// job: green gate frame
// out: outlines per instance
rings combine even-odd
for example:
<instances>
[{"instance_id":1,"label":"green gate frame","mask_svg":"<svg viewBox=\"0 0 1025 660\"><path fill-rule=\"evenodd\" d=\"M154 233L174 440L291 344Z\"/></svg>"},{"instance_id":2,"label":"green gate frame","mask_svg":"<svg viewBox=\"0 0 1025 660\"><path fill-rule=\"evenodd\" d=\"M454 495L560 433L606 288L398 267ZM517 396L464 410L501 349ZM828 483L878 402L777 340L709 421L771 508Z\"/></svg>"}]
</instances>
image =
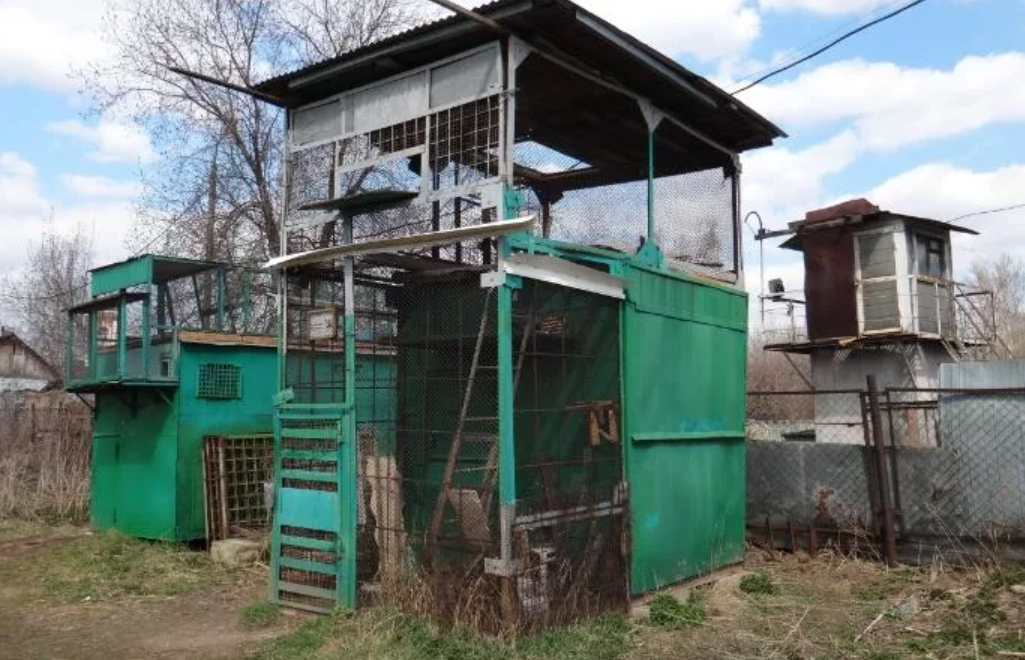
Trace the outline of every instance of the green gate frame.
<instances>
[{"instance_id":1,"label":"green gate frame","mask_svg":"<svg viewBox=\"0 0 1025 660\"><path fill-rule=\"evenodd\" d=\"M352 408L347 404L283 404L278 407L274 425L274 520L272 533L270 595L271 602L322 612L338 607L354 609L356 601L356 500L351 491L357 477L357 458ZM335 577L335 590L282 581L279 574L282 568ZM335 464L334 472L283 469L284 458L324 461ZM334 560L330 563L284 556L282 552L284 546L331 554ZM283 487L284 478L334 484L334 490L313 490ZM325 608L282 600L282 592L332 601L333 607ZM284 527L297 527L334 534L334 540L310 538L282 533ZM285 437L324 442L324 449L286 449L282 444ZM322 428L311 428L310 423L320 424Z\"/></svg>"}]
</instances>

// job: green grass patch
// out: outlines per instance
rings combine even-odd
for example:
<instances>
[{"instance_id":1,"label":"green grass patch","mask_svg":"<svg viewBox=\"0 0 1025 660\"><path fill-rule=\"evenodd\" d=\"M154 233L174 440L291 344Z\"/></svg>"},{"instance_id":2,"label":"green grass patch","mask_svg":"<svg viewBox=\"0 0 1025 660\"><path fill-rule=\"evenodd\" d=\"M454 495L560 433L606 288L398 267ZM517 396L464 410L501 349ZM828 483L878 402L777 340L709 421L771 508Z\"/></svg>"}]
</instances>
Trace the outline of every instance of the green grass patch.
<instances>
[{"instance_id":1,"label":"green grass patch","mask_svg":"<svg viewBox=\"0 0 1025 660\"><path fill-rule=\"evenodd\" d=\"M278 605L265 601L248 604L239 614L239 627L245 630L256 630L266 628L274 625L281 619L281 611Z\"/></svg>"},{"instance_id":2,"label":"green grass patch","mask_svg":"<svg viewBox=\"0 0 1025 660\"><path fill-rule=\"evenodd\" d=\"M328 616L311 618L294 632L266 643L250 660L588 660L620 660L630 648L630 627L620 615L608 615L574 626L549 630L536 636L510 641L478 636L461 629L442 632L426 620L408 616L386 608L371 608L354 615L342 612Z\"/></svg>"},{"instance_id":3,"label":"green grass patch","mask_svg":"<svg viewBox=\"0 0 1025 660\"><path fill-rule=\"evenodd\" d=\"M691 590L685 603L668 594L658 594L649 602L649 618L652 624L662 627L678 629L696 626L708 619L703 597L695 590Z\"/></svg>"},{"instance_id":4,"label":"green grass patch","mask_svg":"<svg viewBox=\"0 0 1025 660\"><path fill-rule=\"evenodd\" d=\"M779 588L775 583L769 574L763 571L757 571L743 577L739 583L739 589L744 593L751 595L775 595L779 593Z\"/></svg>"},{"instance_id":5,"label":"green grass patch","mask_svg":"<svg viewBox=\"0 0 1025 660\"><path fill-rule=\"evenodd\" d=\"M22 562L25 575L42 586L44 597L61 602L69 602L109 600L125 596L152 595L175 595L235 581L240 574L239 570L226 568L211 561L205 553L192 551L181 545L132 539L113 531L80 538L36 553Z\"/></svg>"}]
</instances>

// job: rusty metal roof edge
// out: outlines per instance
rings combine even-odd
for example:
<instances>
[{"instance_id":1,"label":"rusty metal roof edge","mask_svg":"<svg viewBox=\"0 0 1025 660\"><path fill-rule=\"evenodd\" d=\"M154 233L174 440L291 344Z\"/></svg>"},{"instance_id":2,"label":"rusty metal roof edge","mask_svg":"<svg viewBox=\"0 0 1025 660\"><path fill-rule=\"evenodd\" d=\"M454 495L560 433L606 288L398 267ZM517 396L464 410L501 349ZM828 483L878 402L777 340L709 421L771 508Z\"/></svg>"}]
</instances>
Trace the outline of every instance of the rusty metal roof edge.
<instances>
[{"instance_id":1,"label":"rusty metal roof edge","mask_svg":"<svg viewBox=\"0 0 1025 660\"><path fill-rule=\"evenodd\" d=\"M800 239L799 234L834 228L842 226L892 218L904 220L940 228L951 231L973 235L980 235L977 230L943 221L886 210L881 210L875 213L860 215L843 215L828 219L814 221L800 220L789 223L788 226L796 235L785 243Z\"/></svg>"}]
</instances>

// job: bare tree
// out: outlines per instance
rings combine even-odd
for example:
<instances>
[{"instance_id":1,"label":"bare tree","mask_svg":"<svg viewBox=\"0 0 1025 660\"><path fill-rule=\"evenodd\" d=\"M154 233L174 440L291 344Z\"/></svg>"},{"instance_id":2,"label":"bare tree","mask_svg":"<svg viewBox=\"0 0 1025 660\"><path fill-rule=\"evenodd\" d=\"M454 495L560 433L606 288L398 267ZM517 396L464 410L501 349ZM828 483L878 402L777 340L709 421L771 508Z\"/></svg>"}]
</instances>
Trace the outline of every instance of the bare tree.
<instances>
[{"instance_id":1,"label":"bare tree","mask_svg":"<svg viewBox=\"0 0 1025 660\"><path fill-rule=\"evenodd\" d=\"M1007 254L1002 254L994 258L977 260L972 263L969 273L969 284L979 289L991 291L993 295L993 311L995 318L997 331L1007 345L1013 355L1017 357L1025 355L1025 261Z\"/></svg>"},{"instance_id":2,"label":"bare tree","mask_svg":"<svg viewBox=\"0 0 1025 660\"><path fill-rule=\"evenodd\" d=\"M362 46L411 24L415 17L408 0L177 0L111 0L103 35L114 53L113 60L93 64L80 73L99 113L130 117L146 129L162 158L145 177L140 226L132 246L139 251L156 248L182 255L256 263L279 253L280 189L283 126L280 110L247 96L177 75L168 69L175 66L245 86L255 85L260 79Z\"/></svg>"},{"instance_id":3,"label":"bare tree","mask_svg":"<svg viewBox=\"0 0 1025 660\"><path fill-rule=\"evenodd\" d=\"M90 266L92 249L90 237L80 228L69 234L63 234L57 231L50 218L39 242L30 244L25 267L20 273L5 279L0 295L4 307L13 315L21 336L59 372L63 363L66 341L66 309L88 298L88 270Z\"/></svg>"}]
</instances>

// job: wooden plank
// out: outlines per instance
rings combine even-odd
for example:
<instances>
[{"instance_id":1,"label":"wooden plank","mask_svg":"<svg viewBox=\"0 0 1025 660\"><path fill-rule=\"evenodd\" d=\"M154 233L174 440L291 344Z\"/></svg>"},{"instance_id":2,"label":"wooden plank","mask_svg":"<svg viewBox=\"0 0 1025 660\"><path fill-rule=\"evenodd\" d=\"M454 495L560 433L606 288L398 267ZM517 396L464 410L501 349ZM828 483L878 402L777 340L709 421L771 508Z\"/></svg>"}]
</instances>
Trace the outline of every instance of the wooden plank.
<instances>
[{"instance_id":1,"label":"wooden plank","mask_svg":"<svg viewBox=\"0 0 1025 660\"><path fill-rule=\"evenodd\" d=\"M183 330L177 333L181 342L214 345L236 345L257 346L271 348L276 348L276 337L269 335L249 335L226 333Z\"/></svg>"}]
</instances>

